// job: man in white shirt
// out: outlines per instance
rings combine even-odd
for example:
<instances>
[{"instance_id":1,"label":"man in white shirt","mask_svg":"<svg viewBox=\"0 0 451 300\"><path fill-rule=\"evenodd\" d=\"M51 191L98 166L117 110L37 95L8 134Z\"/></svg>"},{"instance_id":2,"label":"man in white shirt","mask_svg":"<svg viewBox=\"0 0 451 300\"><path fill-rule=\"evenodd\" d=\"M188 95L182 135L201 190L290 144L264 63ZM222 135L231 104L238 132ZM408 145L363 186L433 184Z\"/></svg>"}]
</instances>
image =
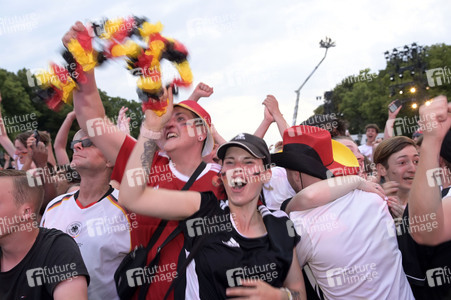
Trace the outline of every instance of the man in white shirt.
<instances>
[{"instance_id":1,"label":"man in white shirt","mask_svg":"<svg viewBox=\"0 0 451 300\"><path fill-rule=\"evenodd\" d=\"M70 235L77 243L91 278L91 282L88 288L88 299L98 299L119 300L114 281L114 274L125 255L131 251L131 239L130 232L135 225L134 214L128 215L124 209L117 203L118 191L110 186L109 182L112 171L112 164L106 160L102 153L89 139L84 131L80 130L75 135L71 144L74 154L71 163L80 175L81 179L79 191L59 196L54 199L48 204L41 221L41 227L56 228Z\"/></svg>"},{"instance_id":2,"label":"man in white shirt","mask_svg":"<svg viewBox=\"0 0 451 300\"><path fill-rule=\"evenodd\" d=\"M301 237L301 241L297 246L298 259L301 266L308 265L325 297L331 299L414 299L413 295L402 268L401 254L398 248L393 220L384 201L378 195L357 190L353 190L342 197L323 206L308 210L291 212L290 217L294 223L296 230ZM287 168L288 180L296 193L316 182L329 178L336 177L333 183L329 185L331 189L341 184L343 180L340 175L358 174L358 163L350 150L343 145L331 140L329 133L322 129L302 125L290 128L283 134L284 150L271 156L276 165ZM287 207L285 202L282 208Z\"/></svg>"},{"instance_id":3,"label":"man in white shirt","mask_svg":"<svg viewBox=\"0 0 451 300\"><path fill-rule=\"evenodd\" d=\"M367 139L365 144L364 145L360 145L359 148L360 152L364 155L371 161L372 161L373 149L373 145L379 132L379 127L375 124L369 124L365 126L365 131Z\"/></svg>"}]
</instances>

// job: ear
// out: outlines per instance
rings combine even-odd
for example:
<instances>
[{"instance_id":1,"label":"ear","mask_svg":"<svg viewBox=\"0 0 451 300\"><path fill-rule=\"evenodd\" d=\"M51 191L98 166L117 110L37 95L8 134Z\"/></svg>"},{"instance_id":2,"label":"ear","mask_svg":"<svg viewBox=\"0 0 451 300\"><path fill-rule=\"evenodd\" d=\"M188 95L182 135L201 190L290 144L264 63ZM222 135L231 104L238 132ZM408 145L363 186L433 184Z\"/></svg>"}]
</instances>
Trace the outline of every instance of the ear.
<instances>
[{"instance_id":1,"label":"ear","mask_svg":"<svg viewBox=\"0 0 451 300\"><path fill-rule=\"evenodd\" d=\"M106 162L106 167L109 168L113 168L114 166L113 162L112 164L108 159Z\"/></svg>"},{"instance_id":2,"label":"ear","mask_svg":"<svg viewBox=\"0 0 451 300\"><path fill-rule=\"evenodd\" d=\"M26 203L22 205L21 210L23 216L23 220L27 220L28 221L32 220L36 217L34 211L33 207L29 204L31 203Z\"/></svg>"},{"instance_id":3,"label":"ear","mask_svg":"<svg viewBox=\"0 0 451 300\"><path fill-rule=\"evenodd\" d=\"M266 171L262 173L263 175L263 177L261 179L262 183L264 183L265 184L270 182L272 176L272 172L271 169L267 169Z\"/></svg>"},{"instance_id":4,"label":"ear","mask_svg":"<svg viewBox=\"0 0 451 300\"><path fill-rule=\"evenodd\" d=\"M376 166L377 173L381 176L384 177L387 175L387 170L382 164L378 163Z\"/></svg>"}]
</instances>

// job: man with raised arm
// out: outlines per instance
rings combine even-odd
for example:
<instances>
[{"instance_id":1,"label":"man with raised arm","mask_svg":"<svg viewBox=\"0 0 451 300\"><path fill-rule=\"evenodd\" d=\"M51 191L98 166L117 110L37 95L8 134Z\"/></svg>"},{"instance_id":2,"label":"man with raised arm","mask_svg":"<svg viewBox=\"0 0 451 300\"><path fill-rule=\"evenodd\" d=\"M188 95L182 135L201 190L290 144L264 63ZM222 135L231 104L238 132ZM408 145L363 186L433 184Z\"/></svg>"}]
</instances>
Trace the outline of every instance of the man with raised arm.
<instances>
[{"instance_id":1,"label":"man with raised arm","mask_svg":"<svg viewBox=\"0 0 451 300\"><path fill-rule=\"evenodd\" d=\"M152 165L147 166L147 176L141 179L135 178L138 185L140 180L147 181L147 185L160 188L179 190L183 187L202 161L202 157L208 154L213 148L214 143L210 128L211 122L210 115L194 100L183 101L174 105L173 113L162 131L158 133L160 150L154 154ZM88 133L90 139L102 152L107 160L115 164L111 179L121 182L127 161L136 143L133 138L118 130L114 124L106 120L105 113L96 85L94 71L86 73L87 83L79 85L79 89L74 94L74 105L78 123L82 129ZM161 219L146 217L137 215L137 230L132 230L132 248L138 245L146 246L160 223ZM213 190L219 200L224 198L221 189L212 185L220 169L219 165L208 163L189 189L197 191ZM159 265L166 265L177 264L184 241L182 233L173 238L161 251ZM157 249L178 226L178 221L171 221L166 224L163 231L148 255L147 264L155 256ZM151 284L147 294L147 299L162 299L170 285L171 281L158 281ZM81 22L77 22L62 39L65 46L71 39L75 38L78 32L86 30ZM159 98L163 101L168 101L172 106L172 87ZM172 292L168 299L173 299Z\"/></svg>"},{"instance_id":2,"label":"man with raised arm","mask_svg":"<svg viewBox=\"0 0 451 300\"><path fill-rule=\"evenodd\" d=\"M420 230L411 233L414 240L420 244L429 245L436 245L451 240L451 197L448 189L451 185L450 173L451 165L451 148L449 144L451 141L450 131L451 123L451 105L445 96L440 96L433 99L429 106L424 105L420 107L420 120L422 120L422 125L424 138L420 150L421 154L408 200L408 204L411 226L427 226L432 220L436 221L436 226L432 231Z\"/></svg>"}]
</instances>

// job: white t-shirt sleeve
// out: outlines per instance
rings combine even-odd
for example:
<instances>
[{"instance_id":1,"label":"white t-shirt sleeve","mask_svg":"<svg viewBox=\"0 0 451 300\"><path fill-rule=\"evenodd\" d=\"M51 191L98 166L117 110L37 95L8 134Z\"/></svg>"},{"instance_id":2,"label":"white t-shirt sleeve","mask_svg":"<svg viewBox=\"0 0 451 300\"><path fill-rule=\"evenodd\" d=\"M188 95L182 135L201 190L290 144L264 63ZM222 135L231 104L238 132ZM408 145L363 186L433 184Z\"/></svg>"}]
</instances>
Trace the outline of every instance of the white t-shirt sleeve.
<instances>
[{"instance_id":1,"label":"white t-shirt sleeve","mask_svg":"<svg viewBox=\"0 0 451 300\"><path fill-rule=\"evenodd\" d=\"M271 180L268 184L264 184L263 189L266 205L270 210L279 210L283 202L288 199L292 197L296 194L288 181L287 177L287 173L285 169L281 167L275 167L271 168L272 174Z\"/></svg>"}]
</instances>

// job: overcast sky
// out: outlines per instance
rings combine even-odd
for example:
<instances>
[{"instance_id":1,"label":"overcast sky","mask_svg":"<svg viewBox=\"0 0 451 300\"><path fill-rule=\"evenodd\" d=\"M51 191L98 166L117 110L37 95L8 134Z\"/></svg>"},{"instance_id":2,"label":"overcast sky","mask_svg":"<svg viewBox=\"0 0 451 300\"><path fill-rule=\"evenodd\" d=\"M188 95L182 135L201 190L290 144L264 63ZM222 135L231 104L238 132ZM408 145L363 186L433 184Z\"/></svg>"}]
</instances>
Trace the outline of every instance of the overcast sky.
<instances>
[{"instance_id":1,"label":"overcast sky","mask_svg":"<svg viewBox=\"0 0 451 300\"><path fill-rule=\"evenodd\" d=\"M178 102L185 99L197 83L204 82L214 87L215 92L211 97L200 102L209 112L216 127L225 138L229 139L240 132L253 133L263 118L263 107L261 103L268 94L274 94L279 101L281 111L291 125L296 96L294 92L301 84L324 55L324 49L319 48L319 41L329 35L336 43L336 47L330 49L324 62L301 91L298 123L308 118L321 102L316 100L347 76L357 75L361 69L369 68L374 72L385 67L384 51L416 42L419 46L440 43L450 44L451 34L451 0L382 0L378 1L286 0L273 1L251 0L208 1L192 0L141 1L110 1L99 4L92 1L0 1L0 67L14 72L22 68L47 68L49 60L60 64L61 38L76 20L88 21L132 15L145 16L152 22L161 21L164 26L163 35L177 39L185 45L190 53L189 61L194 75L194 83L191 89L181 92ZM98 86L110 95L137 100L135 79L129 75L120 62L111 62L97 69ZM275 123L268 132L266 139L269 145L280 139ZM166 76L174 74L171 65L165 63L163 71Z\"/></svg>"}]
</instances>

